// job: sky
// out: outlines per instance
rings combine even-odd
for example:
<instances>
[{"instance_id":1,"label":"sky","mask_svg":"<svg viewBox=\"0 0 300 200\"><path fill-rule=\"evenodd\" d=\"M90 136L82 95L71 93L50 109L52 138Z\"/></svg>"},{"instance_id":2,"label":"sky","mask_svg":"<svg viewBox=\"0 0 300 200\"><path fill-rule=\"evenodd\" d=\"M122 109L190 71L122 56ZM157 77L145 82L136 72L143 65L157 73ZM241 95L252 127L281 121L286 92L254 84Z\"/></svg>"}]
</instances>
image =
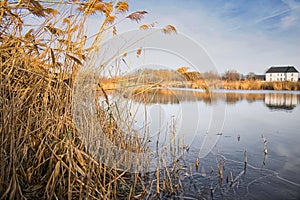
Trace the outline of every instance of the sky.
<instances>
[{"instance_id":1,"label":"sky","mask_svg":"<svg viewBox=\"0 0 300 200\"><path fill-rule=\"evenodd\" d=\"M251 72L258 74L263 74L270 66L293 65L300 71L300 0L290 0L186 0L165 0L161 1L155 0L129 0L129 6L131 12L138 10L145 10L149 13L145 17L138 25L129 21L125 21L118 29L119 32L131 30L142 24L149 24L155 22L155 27L162 27L168 24L174 25L179 33L183 34L197 42L207 53L220 73L232 69L244 74Z\"/></svg>"}]
</instances>

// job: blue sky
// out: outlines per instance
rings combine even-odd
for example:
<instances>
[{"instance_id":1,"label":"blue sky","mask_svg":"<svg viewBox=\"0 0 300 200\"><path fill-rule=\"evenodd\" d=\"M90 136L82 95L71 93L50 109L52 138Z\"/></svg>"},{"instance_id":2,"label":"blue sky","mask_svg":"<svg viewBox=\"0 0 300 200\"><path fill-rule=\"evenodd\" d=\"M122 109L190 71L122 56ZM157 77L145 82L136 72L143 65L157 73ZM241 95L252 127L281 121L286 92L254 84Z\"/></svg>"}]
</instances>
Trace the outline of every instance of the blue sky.
<instances>
[{"instance_id":1,"label":"blue sky","mask_svg":"<svg viewBox=\"0 0 300 200\"><path fill-rule=\"evenodd\" d=\"M227 69L235 69L242 73L254 72L260 74L265 72L269 66L278 65L294 65L300 71L300 1L292 0L230 0L226 1L218 0L203 1L199 0L165 0L161 1L147 0L129 0L130 11L141 10L147 10L149 13L140 24L156 22L156 27L161 27L168 24L174 25L180 33L184 34L193 39L205 49L215 64L220 74ZM120 32L137 27L133 22L125 22L120 28Z\"/></svg>"}]
</instances>

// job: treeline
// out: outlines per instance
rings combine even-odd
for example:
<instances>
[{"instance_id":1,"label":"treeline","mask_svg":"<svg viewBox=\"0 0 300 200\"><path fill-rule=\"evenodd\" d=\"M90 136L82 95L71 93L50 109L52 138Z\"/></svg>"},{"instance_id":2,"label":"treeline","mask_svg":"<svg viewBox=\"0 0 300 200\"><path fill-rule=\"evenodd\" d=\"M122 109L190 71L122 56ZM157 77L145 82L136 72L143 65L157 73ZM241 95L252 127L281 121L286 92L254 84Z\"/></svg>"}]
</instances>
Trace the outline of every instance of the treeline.
<instances>
[{"instance_id":1,"label":"treeline","mask_svg":"<svg viewBox=\"0 0 300 200\"><path fill-rule=\"evenodd\" d=\"M265 80L265 75L258 75L253 72L250 72L246 75L243 74L238 72L235 70L228 70L223 73L224 74L219 74L215 72L209 71L211 72L205 72L203 73L203 77L206 79L220 79L230 81L235 81L252 80Z\"/></svg>"},{"instance_id":2,"label":"treeline","mask_svg":"<svg viewBox=\"0 0 300 200\"><path fill-rule=\"evenodd\" d=\"M245 80L257 80L260 75L257 75L252 72L246 75L241 74L234 70L229 70L225 72L225 73L221 75L214 71L202 72L192 71L188 71L189 67L181 67L176 70L170 69L164 69L144 68L138 69L131 73L115 77L109 79L112 81L117 81L124 80L132 82L148 82L171 81L190 81L213 80L226 80L230 81Z\"/></svg>"},{"instance_id":3,"label":"treeline","mask_svg":"<svg viewBox=\"0 0 300 200\"><path fill-rule=\"evenodd\" d=\"M252 72L251 72L246 75L240 73L235 70L227 70L226 72L220 75L217 73L212 71L201 73L201 79L198 79L197 83L192 84L194 88L205 88L205 86L209 86L211 88L223 89L242 90L300 90L300 82L283 81L271 82L265 82L265 75L258 75ZM191 71L186 73L192 73ZM223 80L221 81L215 81L217 80ZM183 70L178 70L181 71Z\"/></svg>"},{"instance_id":4,"label":"treeline","mask_svg":"<svg viewBox=\"0 0 300 200\"><path fill-rule=\"evenodd\" d=\"M188 81L201 80L201 79L208 80L222 80L233 81L252 80L263 80L265 79L265 75L258 75L253 72L250 72L246 75L243 74L238 72L235 70L228 70L226 71L222 74L217 73L216 71L212 71L202 72L201 73L197 72L188 72L188 67L181 67L177 69L177 73L178 72L186 77ZM193 77L197 77L196 79L194 78L190 78L190 75L193 74Z\"/></svg>"},{"instance_id":5,"label":"treeline","mask_svg":"<svg viewBox=\"0 0 300 200\"><path fill-rule=\"evenodd\" d=\"M110 79L102 77L101 80L103 82L113 82L122 83L141 84L149 84L167 82L177 82L194 81L203 80L201 73L197 72L189 72L177 70L167 69L160 69L144 68L142 69L138 69L133 72L124 75L111 78Z\"/></svg>"},{"instance_id":6,"label":"treeline","mask_svg":"<svg viewBox=\"0 0 300 200\"><path fill-rule=\"evenodd\" d=\"M168 69L157 69L149 68L139 69L129 74L121 76L108 80L108 82L112 82L116 83L120 86L137 85L153 85L169 87L188 87L198 89L204 89L213 88L217 89L248 90L300 90L300 82L281 81L277 82L268 82L264 81L264 75L256 75L255 73L251 72L246 75L241 74L234 70L228 70L224 73L220 75L216 72L212 71L204 72L202 73L194 71L187 71L190 69L187 67L181 67L176 70Z\"/></svg>"}]
</instances>

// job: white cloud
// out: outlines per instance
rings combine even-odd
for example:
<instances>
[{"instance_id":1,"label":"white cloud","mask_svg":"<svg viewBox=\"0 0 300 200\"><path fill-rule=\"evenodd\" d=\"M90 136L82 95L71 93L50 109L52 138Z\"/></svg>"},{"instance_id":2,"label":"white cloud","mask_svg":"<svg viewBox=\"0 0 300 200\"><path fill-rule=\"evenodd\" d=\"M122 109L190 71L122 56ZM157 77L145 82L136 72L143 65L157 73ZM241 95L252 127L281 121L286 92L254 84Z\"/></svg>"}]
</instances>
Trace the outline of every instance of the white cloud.
<instances>
[{"instance_id":1,"label":"white cloud","mask_svg":"<svg viewBox=\"0 0 300 200\"><path fill-rule=\"evenodd\" d=\"M280 27L284 29L286 29L293 26L297 21L297 17L293 15L288 15L290 16L287 16L281 19Z\"/></svg>"},{"instance_id":2,"label":"white cloud","mask_svg":"<svg viewBox=\"0 0 300 200\"><path fill-rule=\"evenodd\" d=\"M300 15L299 8L300 10L300 3L296 2L293 0L283 0L284 3L289 7L289 11L290 11L288 15L282 18L279 24L279 28L283 29L284 30L289 29L289 28L293 29L296 27L300 28L299 27Z\"/></svg>"}]
</instances>

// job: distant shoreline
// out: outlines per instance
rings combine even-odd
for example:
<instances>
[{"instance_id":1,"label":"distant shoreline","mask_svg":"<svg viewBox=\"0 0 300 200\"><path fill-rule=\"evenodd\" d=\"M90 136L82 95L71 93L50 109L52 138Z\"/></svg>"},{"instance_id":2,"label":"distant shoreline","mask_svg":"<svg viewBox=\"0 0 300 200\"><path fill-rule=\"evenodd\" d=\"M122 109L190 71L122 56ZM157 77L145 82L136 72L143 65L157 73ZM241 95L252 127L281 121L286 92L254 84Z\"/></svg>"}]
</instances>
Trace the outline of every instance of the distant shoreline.
<instances>
[{"instance_id":1,"label":"distant shoreline","mask_svg":"<svg viewBox=\"0 0 300 200\"><path fill-rule=\"evenodd\" d=\"M300 83L299 81L295 82L287 81L281 81L271 82L256 80L244 80L242 81L222 81L222 83L224 87L223 89L236 90L280 90L295 91L299 91L300 89Z\"/></svg>"},{"instance_id":2,"label":"distant shoreline","mask_svg":"<svg viewBox=\"0 0 300 200\"><path fill-rule=\"evenodd\" d=\"M222 80L200 80L196 81L187 81L186 83L182 83L182 86L184 86L188 88L197 89L201 89L205 90L212 89L236 90L270 90L281 91L279 90L288 91L300 91L300 82L282 81L270 82L258 80L238 80L234 81ZM162 86L169 87L178 87L179 84L171 84L168 82L166 82L161 84Z\"/></svg>"},{"instance_id":3,"label":"distant shoreline","mask_svg":"<svg viewBox=\"0 0 300 200\"><path fill-rule=\"evenodd\" d=\"M219 80L214 80L182 81L166 81L159 83L147 83L139 84L131 82L127 82L123 80L122 82L109 82L111 81L100 82L101 87L105 90L112 90L120 88L130 88L134 87L147 88L151 87L154 88L182 88L201 89L206 90L213 89L236 90L268 90L273 91L271 90L278 91L300 91L300 81L295 82L287 81L282 81L270 82L258 80L241 80L237 81Z\"/></svg>"},{"instance_id":4,"label":"distant shoreline","mask_svg":"<svg viewBox=\"0 0 300 200\"><path fill-rule=\"evenodd\" d=\"M273 93L290 94L300 94L300 90L247 90L229 89L211 89L210 92L213 93L235 93L252 94L258 94ZM169 88L169 90L179 91L183 91L200 92L204 92L206 91L202 89L184 88ZM157 88L160 89L165 89L163 88Z\"/></svg>"}]
</instances>

